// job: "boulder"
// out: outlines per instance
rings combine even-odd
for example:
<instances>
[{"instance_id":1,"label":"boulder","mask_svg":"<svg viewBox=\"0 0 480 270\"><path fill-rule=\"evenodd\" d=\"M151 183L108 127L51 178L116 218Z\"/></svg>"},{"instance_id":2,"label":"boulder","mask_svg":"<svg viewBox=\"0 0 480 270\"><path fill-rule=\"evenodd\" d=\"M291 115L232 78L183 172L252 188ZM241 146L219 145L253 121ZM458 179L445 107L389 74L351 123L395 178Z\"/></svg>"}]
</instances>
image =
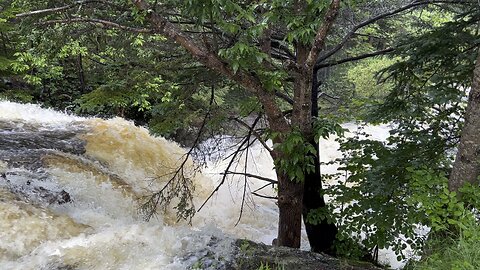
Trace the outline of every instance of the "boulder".
<instances>
[{"instance_id":1,"label":"boulder","mask_svg":"<svg viewBox=\"0 0 480 270\"><path fill-rule=\"evenodd\" d=\"M284 247L277 247L242 239L232 241L231 248L228 255L217 256L219 254L213 254L210 250L215 250L214 245L217 245L217 240L213 238L203 255L197 256L202 253L196 253L196 258L195 262L191 264L190 269L203 269L248 270L288 270L292 269L297 270L377 270L382 269L369 263L335 258L325 254L320 254L302 250Z\"/></svg>"}]
</instances>

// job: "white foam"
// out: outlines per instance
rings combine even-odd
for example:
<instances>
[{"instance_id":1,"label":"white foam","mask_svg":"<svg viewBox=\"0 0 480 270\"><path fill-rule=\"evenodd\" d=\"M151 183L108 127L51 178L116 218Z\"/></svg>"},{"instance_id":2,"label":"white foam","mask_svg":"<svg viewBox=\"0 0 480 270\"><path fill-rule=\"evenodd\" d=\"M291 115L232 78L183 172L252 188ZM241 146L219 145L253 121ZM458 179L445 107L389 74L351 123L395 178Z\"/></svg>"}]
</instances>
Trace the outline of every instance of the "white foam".
<instances>
[{"instance_id":1,"label":"white foam","mask_svg":"<svg viewBox=\"0 0 480 270\"><path fill-rule=\"evenodd\" d=\"M39 269L73 264L77 269L186 269L185 258L206 247L212 235L225 242L224 247L228 246L229 240L225 235L259 241L269 244L277 235L278 209L274 200L250 196L250 192L267 183L247 178L248 190L241 221L237 224L243 199L245 178L241 176L228 177L226 182L192 221L194 227L189 227L185 222L175 223L170 215L161 215L147 224L137 214L138 205L136 198L150 193L163 186L169 177L169 172L181 163L185 151L176 144L161 138L151 136L146 129L137 127L132 123L119 118L108 120L82 118L42 108L36 105L0 101L0 120L23 123L69 127L72 122L81 121L88 131L79 137L87 141L87 153L81 157L67 154L44 159L45 169L49 176L44 186L60 186L71 195L73 202L61 205L51 205L47 210L50 222L43 222L39 215L44 209L29 210L33 217L25 217L27 210L21 213L24 221L31 218L49 231L58 232L54 229L66 219L72 222L64 226L85 228L78 233L66 236L54 232L47 237L39 235L26 236L37 233L33 230L15 231L0 233L0 244L18 246L15 256L0 254L1 269ZM255 174L276 180L272 158L260 144L254 144L248 154L249 162L242 158L234 171ZM209 163L203 174L192 175L196 187L194 201L198 207L222 179L220 174L226 168L228 160ZM338 146L333 137L320 142L322 162L339 157ZM368 127L368 132L381 139L386 137L387 127ZM21 218L6 219L0 215L0 222L14 226ZM276 196L276 191L270 186L258 192L268 196ZM17 210L15 201L7 201L3 208ZM16 170L0 162L0 172ZM301 246L308 249L308 242L304 232ZM22 248L29 243L33 243L31 249ZM229 150L219 155L228 156ZM352 129L356 125L346 124ZM187 169L193 165L188 161Z\"/></svg>"},{"instance_id":2,"label":"white foam","mask_svg":"<svg viewBox=\"0 0 480 270\"><path fill-rule=\"evenodd\" d=\"M21 104L8 101L4 101L0 100L0 120L20 121L30 123L41 124L60 125L64 125L75 121L79 121L84 120L84 118L60 112L50 109L41 108L39 105L33 104Z\"/></svg>"}]
</instances>

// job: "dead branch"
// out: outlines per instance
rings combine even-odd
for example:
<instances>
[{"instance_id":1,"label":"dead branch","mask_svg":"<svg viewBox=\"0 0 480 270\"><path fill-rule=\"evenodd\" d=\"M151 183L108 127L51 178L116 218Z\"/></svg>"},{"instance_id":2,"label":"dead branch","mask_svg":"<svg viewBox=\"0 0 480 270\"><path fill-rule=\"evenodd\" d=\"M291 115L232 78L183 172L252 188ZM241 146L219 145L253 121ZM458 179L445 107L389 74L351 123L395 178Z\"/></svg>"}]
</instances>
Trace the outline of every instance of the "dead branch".
<instances>
[{"instance_id":1,"label":"dead branch","mask_svg":"<svg viewBox=\"0 0 480 270\"><path fill-rule=\"evenodd\" d=\"M193 196L187 182L190 180L184 176L184 168L186 164L193 152L195 148L198 144L211 112L212 107L215 102L214 88L212 87L211 91L210 104L209 109L205 115L192 147L189 150L184 156L184 158L181 164L174 173L173 175L160 191L156 192L150 196L150 198L142 205L141 209L144 214L146 220L148 220L155 215L158 205L163 201L170 199L164 196L164 194L171 186L174 182L179 180L178 177L184 183L180 186L183 190L183 195L187 196L188 201L192 207L191 213L187 208L187 216L182 216L185 218L192 217L194 213L193 204Z\"/></svg>"},{"instance_id":2,"label":"dead branch","mask_svg":"<svg viewBox=\"0 0 480 270\"><path fill-rule=\"evenodd\" d=\"M220 174L224 175L227 174L236 175L240 175L257 179L268 182L270 186L270 184L277 184L278 182L278 181L273 179L257 175L248 173L237 172L231 171L227 171Z\"/></svg>"},{"instance_id":3,"label":"dead branch","mask_svg":"<svg viewBox=\"0 0 480 270\"><path fill-rule=\"evenodd\" d=\"M155 32L151 29L143 28L136 28L118 24L118 23L113 22L101 19L89 18L69 18L71 19L66 19L50 20L37 23L37 25L45 25L61 23L59 24L81 23L88 23L92 24L96 26L100 25L104 27L111 28L115 28L131 32L140 33L147 33L151 34Z\"/></svg>"},{"instance_id":4,"label":"dead branch","mask_svg":"<svg viewBox=\"0 0 480 270\"><path fill-rule=\"evenodd\" d=\"M258 122L261 118L262 117L257 117L254 122L250 128L248 133L244 140L240 144L234 152L229 157L231 156L229 163L224 171L222 178L220 182L207 198L197 211L198 212L202 209L211 198L219 189L224 183L228 174L227 172L229 172L231 167L235 161L236 157L241 153L247 149L250 148L248 147L254 143L249 141L253 133L255 127ZM244 150L243 148L245 144L247 144L247 146Z\"/></svg>"},{"instance_id":5,"label":"dead branch","mask_svg":"<svg viewBox=\"0 0 480 270\"><path fill-rule=\"evenodd\" d=\"M235 121L241 125L249 130L252 130L252 135L256 137L256 138L268 152L272 152L272 150L266 143L257 131L251 128L247 123L240 119L236 117L232 117L231 120ZM263 115L259 114L258 118L262 116ZM255 122L257 122L256 120Z\"/></svg>"},{"instance_id":6,"label":"dead branch","mask_svg":"<svg viewBox=\"0 0 480 270\"><path fill-rule=\"evenodd\" d=\"M384 55L394 51L394 48L386 48L388 49L381 50L374 52L346 58L336 61L319 64L316 65L315 68L318 71L320 69L333 66L338 65L349 62L352 62L364 59L381 55Z\"/></svg>"},{"instance_id":7,"label":"dead branch","mask_svg":"<svg viewBox=\"0 0 480 270\"><path fill-rule=\"evenodd\" d=\"M74 3L60 7L51 8L20 13L16 15L16 18L29 17L27 16L41 15L55 13L60 12L85 4L98 3L105 4L118 7L119 6L109 1L97 0L85 0L81 1L75 1Z\"/></svg>"},{"instance_id":8,"label":"dead branch","mask_svg":"<svg viewBox=\"0 0 480 270\"><path fill-rule=\"evenodd\" d=\"M252 192L252 195L256 195L255 196L263 198L270 199L278 200L278 197L269 196L256 193L257 192Z\"/></svg>"},{"instance_id":9,"label":"dead branch","mask_svg":"<svg viewBox=\"0 0 480 270\"><path fill-rule=\"evenodd\" d=\"M245 174L244 178L244 182L243 189L242 199L239 216L237 221L234 226L236 227L239 223L241 219L243 212L246 195L246 191L248 183L247 180L248 178ZM245 161L244 172L246 175L247 171L248 159L248 154L249 148L247 148L246 150ZM246 139L249 140L250 138Z\"/></svg>"},{"instance_id":10,"label":"dead branch","mask_svg":"<svg viewBox=\"0 0 480 270\"><path fill-rule=\"evenodd\" d=\"M207 198L197 211L197 212L201 211L201 210L211 198L219 189L224 183L226 179L227 175L228 174L223 174L223 176L220 182ZM240 152L241 148L246 144L248 140L243 140L243 141L239 146L235 152L234 152L232 157L225 171L229 171L231 166L232 166L236 157Z\"/></svg>"}]
</instances>

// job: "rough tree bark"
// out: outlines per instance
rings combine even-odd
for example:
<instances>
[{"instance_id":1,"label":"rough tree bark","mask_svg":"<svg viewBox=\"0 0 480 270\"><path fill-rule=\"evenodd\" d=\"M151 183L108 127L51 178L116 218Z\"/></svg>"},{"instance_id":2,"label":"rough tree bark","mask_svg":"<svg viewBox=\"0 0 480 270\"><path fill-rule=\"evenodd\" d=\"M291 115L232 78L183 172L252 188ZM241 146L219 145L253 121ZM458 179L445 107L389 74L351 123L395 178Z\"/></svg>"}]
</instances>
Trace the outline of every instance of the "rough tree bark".
<instances>
[{"instance_id":1,"label":"rough tree bark","mask_svg":"<svg viewBox=\"0 0 480 270\"><path fill-rule=\"evenodd\" d=\"M472 185L476 185L480 182L478 178L480 174L480 50L479 50L473 75L473 79L472 86L470 91L466 110L464 118L465 118L464 126L462 132L457 154L449 180L449 187L450 191L456 191L466 183L471 183Z\"/></svg>"},{"instance_id":2,"label":"rough tree bark","mask_svg":"<svg viewBox=\"0 0 480 270\"><path fill-rule=\"evenodd\" d=\"M315 162L315 170L312 172L305 175L303 202L303 220L312 252L323 252L331 255L335 255L335 250L333 247L338 231L336 224L330 223L325 219L315 224L310 223L307 218L310 211L320 209L325 209L326 205L322 191L322 182L319 157L320 153L318 153L318 156L314 158ZM313 117L318 117L318 91L320 84L317 78L317 70L315 69L312 80L312 94L311 98L312 102L311 115ZM310 143L317 149L319 149L319 142L314 139L314 137L310 137Z\"/></svg>"}]
</instances>

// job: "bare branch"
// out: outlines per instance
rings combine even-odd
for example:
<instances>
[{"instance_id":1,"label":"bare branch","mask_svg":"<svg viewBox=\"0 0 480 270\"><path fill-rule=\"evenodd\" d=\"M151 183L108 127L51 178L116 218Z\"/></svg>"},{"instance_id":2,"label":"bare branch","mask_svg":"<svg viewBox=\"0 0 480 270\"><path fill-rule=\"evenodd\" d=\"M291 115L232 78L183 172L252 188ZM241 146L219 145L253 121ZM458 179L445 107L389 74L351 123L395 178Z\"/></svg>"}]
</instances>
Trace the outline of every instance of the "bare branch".
<instances>
[{"instance_id":1,"label":"bare branch","mask_svg":"<svg viewBox=\"0 0 480 270\"><path fill-rule=\"evenodd\" d=\"M235 121L249 130L252 134L252 135L256 137L257 139L268 152L271 152L272 150L261 137L256 131L245 122L238 118L234 117L230 118L234 121ZM257 116L260 117L261 117L261 115ZM256 120L255 123L257 122Z\"/></svg>"},{"instance_id":2,"label":"bare branch","mask_svg":"<svg viewBox=\"0 0 480 270\"><path fill-rule=\"evenodd\" d=\"M231 171L227 171L220 174L225 175L240 175L257 179L268 182L269 184L267 185L273 184L277 184L278 182L278 181L273 179L257 175L248 173L237 172Z\"/></svg>"},{"instance_id":3,"label":"bare branch","mask_svg":"<svg viewBox=\"0 0 480 270\"><path fill-rule=\"evenodd\" d=\"M118 6L108 1L96 0L84 0L82 1L77 1L69 5L67 5L60 7L51 8L20 13L16 15L16 18L28 17L29 16L39 15L55 13L64 11L80 5L94 3L100 3L119 7Z\"/></svg>"},{"instance_id":4,"label":"bare branch","mask_svg":"<svg viewBox=\"0 0 480 270\"><path fill-rule=\"evenodd\" d=\"M257 193L259 191L269 186L273 185L273 183L271 184L269 183L262 186L263 187L258 188L252 192L252 196L253 195L260 197L269 199L273 199L277 200L278 198L279 197L275 197L264 195Z\"/></svg>"},{"instance_id":5,"label":"bare branch","mask_svg":"<svg viewBox=\"0 0 480 270\"><path fill-rule=\"evenodd\" d=\"M59 23L65 24L72 23L88 23L98 26L96 25L101 25L105 27L111 28L115 28L131 32L140 33L153 33L155 32L151 29L143 28L135 28L104 20L100 19L90 18L73 18L69 19L50 20L38 23L38 25L56 24Z\"/></svg>"},{"instance_id":6,"label":"bare branch","mask_svg":"<svg viewBox=\"0 0 480 270\"><path fill-rule=\"evenodd\" d=\"M207 198L197 211L198 212L201 210L210 199L219 189L224 183L228 174L229 171L235 160L235 159L238 155L239 154L245 150L246 149L242 149L245 144L247 144L247 150L250 145L251 145L250 140L251 137L255 127L258 122L261 118L260 116L255 119L255 120L251 127L250 127L248 135L245 138L242 143L238 146L236 150L231 156L232 156L229 162L229 163L224 171L222 179L215 189L212 192Z\"/></svg>"},{"instance_id":7,"label":"bare branch","mask_svg":"<svg viewBox=\"0 0 480 270\"><path fill-rule=\"evenodd\" d=\"M344 63L356 61L376 56L380 55L384 55L394 51L394 48L387 48L387 49L365 54L352 57L345 58L337 61L329 62L321 64L319 64L315 66L316 70L323 69L321 68L329 67L342 64Z\"/></svg>"},{"instance_id":8,"label":"bare branch","mask_svg":"<svg viewBox=\"0 0 480 270\"><path fill-rule=\"evenodd\" d=\"M252 196L253 195L263 198L270 199L278 200L278 197L268 196L256 193L257 192L252 192Z\"/></svg>"},{"instance_id":9,"label":"bare branch","mask_svg":"<svg viewBox=\"0 0 480 270\"><path fill-rule=\"evenodd\" d=\"M98 1L87 0L85 1L78 1L72 4L60 7L46 9L38 10L22 13L17 14L16 17L18 18L30 16L43 14L47 14L59 12L73 8L73 7L87 3L93 2L97 2Z\"/></svg>"},{"instance_id":10,"label":"bare branch","mask_svg":"<svg viewBox=\"0 0 480 270\"><path fill-rule=\"evenodd\" d=\"M210 194L204 202L199 208L197 211L197 212L201 211L201 210L211 198L219 189L224 183L226 179L227 175L227 174L224 173L222 179L218 185L216 187ZM230 161L225 171L229 171L231 166L232 166L236 157L240 152L240 150L243 146L249 140L245 139L239 146L235 152L234 152L233 156L230 160Z\"/></svg>"},{"instance_id":11,"label":"bare branch","mask_svg":"<svg viewBox=\"0 0 480 270\"><path fill-rule=\"evenodd\" d=\"M248 179L246 175L244 177L244 183L243 190L242 199L239 216L237 221L234 226L237 226L239 223L243 214L243 212L245 201L246 195L246 191L248 184L247 179ZM244 171L245 175L247 173L248 161L248 154L249 148L246 149L245 162ZM249 139L250 138L246 139L249 140Z\"/></svg>"}]
</instances>

